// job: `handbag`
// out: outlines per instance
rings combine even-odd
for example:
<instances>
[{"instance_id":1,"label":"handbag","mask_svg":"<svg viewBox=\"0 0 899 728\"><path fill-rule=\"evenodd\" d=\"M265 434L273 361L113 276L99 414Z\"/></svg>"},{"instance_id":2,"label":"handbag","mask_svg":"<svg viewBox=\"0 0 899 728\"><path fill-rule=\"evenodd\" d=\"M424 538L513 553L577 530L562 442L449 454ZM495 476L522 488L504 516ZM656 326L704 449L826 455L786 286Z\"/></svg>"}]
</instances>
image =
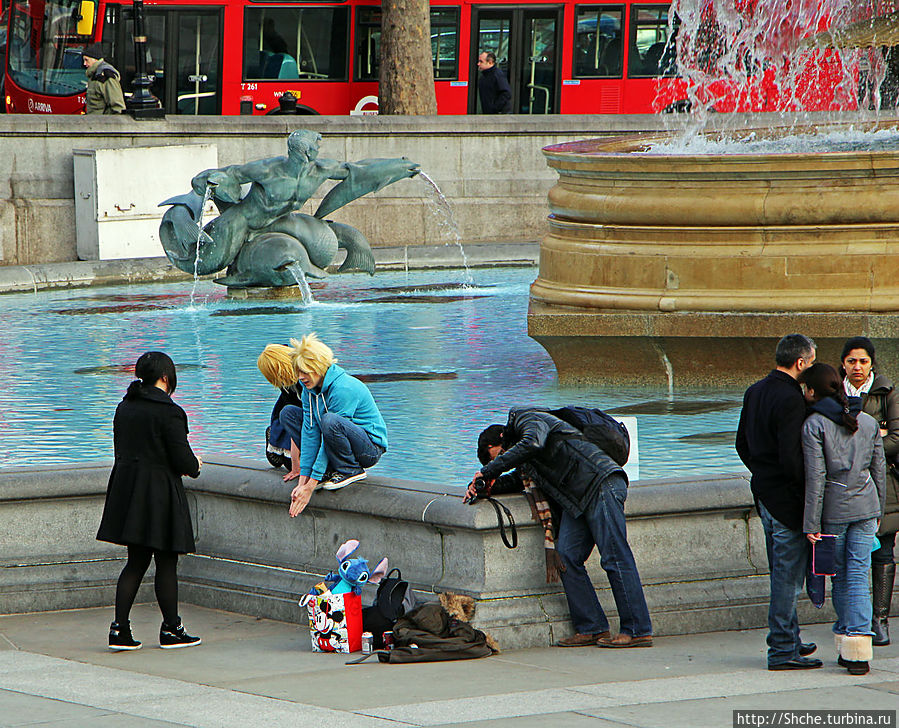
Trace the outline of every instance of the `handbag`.
<instances>
[{"instance_id":1,"label":"handbag","mask_svg":"<svg viewBox=\"0 0 899 728\"><path fill-rule=\"evenodd\" d=\"M819 576L832 576L836 574L835 561L836 563L836 535L820 534L822 539L812 544L812 574Z\"/></svg>"}]
</instances>

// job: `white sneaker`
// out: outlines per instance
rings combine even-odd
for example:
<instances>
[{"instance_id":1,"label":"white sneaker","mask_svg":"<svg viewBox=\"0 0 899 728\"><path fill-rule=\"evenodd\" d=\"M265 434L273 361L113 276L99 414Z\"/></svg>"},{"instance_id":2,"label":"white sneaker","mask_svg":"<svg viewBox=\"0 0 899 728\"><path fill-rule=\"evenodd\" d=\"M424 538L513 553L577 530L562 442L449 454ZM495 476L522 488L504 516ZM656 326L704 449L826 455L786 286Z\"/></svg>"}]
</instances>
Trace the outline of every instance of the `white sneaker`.
<instances>
[{"instance_id":1,"label":"white sneaker","mask_svg":"<svg viewBox=\"0 0 899 728\"><path fill-rule=\"evenodd\" d=\"M350 484L368 477L366 471L362 470L361 472L351 475L339 473L334 473L331 478L322 484L322 489L331 491L340 489Z\"/></svg>"}]
</instances>

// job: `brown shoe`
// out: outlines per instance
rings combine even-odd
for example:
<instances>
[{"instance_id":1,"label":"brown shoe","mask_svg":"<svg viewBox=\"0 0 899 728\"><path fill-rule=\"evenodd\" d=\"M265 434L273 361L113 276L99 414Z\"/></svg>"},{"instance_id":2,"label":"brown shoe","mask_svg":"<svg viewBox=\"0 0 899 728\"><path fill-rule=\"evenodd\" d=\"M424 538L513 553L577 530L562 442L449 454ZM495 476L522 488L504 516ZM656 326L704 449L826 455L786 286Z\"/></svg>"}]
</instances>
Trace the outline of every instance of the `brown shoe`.
<instances>
[{"instance_id":1,"label":"brown shoe","mask_svg":"<svg viewBox=\"0 0 899 728\"><path fill-rule=\"evenodd\" d=\"M557 641L555 646L562 647L577 647L592 646L596 645L599 638L606 638L610 637L610 632L606 632L595 634L584 634L576 633L570 637Z\"/></svg>"},{"instance_id":2,"label":"brown shoe","mask_svg":"<svg viewBox=\"0 0 899 728\"><path fill-rule=\"evenodd\" d=\"M603 648L623 648L646 647L651 647L653 643L652 635L636 636L620 633L614 637L606 636L600 636L597 640L597 646Z\"/></svg>"}]
</instances>

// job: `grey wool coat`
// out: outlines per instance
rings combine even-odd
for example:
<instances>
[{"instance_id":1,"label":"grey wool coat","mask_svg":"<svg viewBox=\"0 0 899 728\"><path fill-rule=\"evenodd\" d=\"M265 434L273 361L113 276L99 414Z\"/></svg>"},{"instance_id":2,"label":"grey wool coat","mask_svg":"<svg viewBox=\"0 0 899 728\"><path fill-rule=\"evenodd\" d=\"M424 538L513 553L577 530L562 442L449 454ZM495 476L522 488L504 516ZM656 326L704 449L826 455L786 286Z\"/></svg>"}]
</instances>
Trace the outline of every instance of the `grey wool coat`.
<instances>
[{"instance_id":1,"label":"grey wool coat","mask_svg":"<svg viewBox=\"0 0 899 728\"><path fill-rule=\"evenodd\" d=\"M857 414L858 432L852 433L841 423L842 407L836 400L829 397L817 403L803 425L802 440L806 479L803 531L808 534L821 532L823 523L848 523L882 516L886 489L886 473L883 447L877 420L861 411ZM855 398L857 406L852 409L860 409L860 401Z\"/></svg>"}]
</instances>

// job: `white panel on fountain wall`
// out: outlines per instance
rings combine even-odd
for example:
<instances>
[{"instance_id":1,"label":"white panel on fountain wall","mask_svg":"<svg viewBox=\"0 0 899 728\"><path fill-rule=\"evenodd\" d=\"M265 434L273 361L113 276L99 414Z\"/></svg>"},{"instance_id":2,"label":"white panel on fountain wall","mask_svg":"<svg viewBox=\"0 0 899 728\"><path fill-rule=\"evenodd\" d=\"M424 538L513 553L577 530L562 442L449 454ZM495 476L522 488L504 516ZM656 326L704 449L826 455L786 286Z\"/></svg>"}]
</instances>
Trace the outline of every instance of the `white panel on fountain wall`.
<instances>
[{"instance_id":1,"label":"white panel on fountain wall","mask_svg":"<svg viewBox=\"0 0 899 728\"><path fill-rule=\"evenodd\" d=\"M625 470L629 481L634 481L639 479L639 454L637 418L633 416L623 416L614 418L624 425L628 432L630 444L629 458L623 469Z\"/></svg>"},{"instance_id":2,"label":"white panel on fountain wall","mask_svg":"<svg viewBox=\"0 0 899 728\"><path fill-rule=\"evenodd\" d=\"M165 256L158 233L161 218L167 209L158 206L164 199L190 192L190 180L201 171L218 166L217 145L199 144L118 149L74 150L74 172L77 255L81 260L94 260ZM208 221L214 209L210 201L204 214L204 221Z\"/></svg>"}]
</instances>

